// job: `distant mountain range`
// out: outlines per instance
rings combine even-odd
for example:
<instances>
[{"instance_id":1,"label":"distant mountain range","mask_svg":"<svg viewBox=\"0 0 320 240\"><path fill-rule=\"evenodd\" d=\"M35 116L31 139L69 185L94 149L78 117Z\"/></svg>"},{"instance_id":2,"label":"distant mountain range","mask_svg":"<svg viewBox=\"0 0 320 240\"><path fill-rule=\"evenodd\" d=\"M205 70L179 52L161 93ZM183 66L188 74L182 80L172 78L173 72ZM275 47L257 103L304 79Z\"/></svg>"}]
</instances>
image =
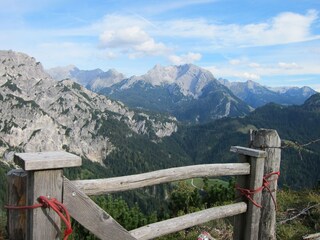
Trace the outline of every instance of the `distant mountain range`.
<instances>
[{"instance_id":1,"label":"distant mountain range","mask_svg":"<svg viewBox=\"0 0 320 240\"><path fill-rule=\"evenodd\" d=\"M286 105L301 104L308 98L317 92L309 87L297 88L299 87L272 88L264 86L250 80L246 82L231 82L225 79L215 79L213 75L208 71L195 65L189 64L178 66L169 66L165 67L157 65L145 74L141 76L134 76L127 78L122 74L113 69L105 72L100 69L88 71L84 71L72 66L56 68L48 70L49 74L58 80L69 78L74 80L91 90L122 102L131 107L157 112L168 113L174 116L179 120L194 123L202 123L207 122L224 117L244 116L255 108L259 107L271 102Z\"/></svg>"},{"instance_id":2,"label":"distant mountain range","mask_svg":"<svg viewBox=\"0 0 320 240\"><path fill-rule=\"evenodd\" d=\"M254 108L259 107L271 102L276 103L283 105L299 105L304 103L304 101L314 94L317 92L309 87L300 87L302 88L294 87L273 88L260 85L259 83L249 80L245 82L231 82L225 79L219 79L219 81L227 87L238 97Z\"/></svg>"},{"instance_id":3,"label":"distant mountain range","mask_svg":"<svg viewBox=\"0 0 320 240\"><path fill-rule=\"evenodd\" d=\"M117 83L111 82L110 78L106 79L102 85L101 74L96 78L100 83L95 85L96 81L92 79L85 84L87 88L115 99L123 102L130 107L142 109L155 112L159 112L171 114L181 121L194 122L207 122L216 119L228 116L244 116L250 112L250 107L234 95L231 91L216 80L210 72L191 64L179 66L172 66L164 67L157 65L147 73L141 76L135 76L120 80L120 74L114 71L113 74L119 80ZM71 73L72 77L77 81L77 77Z\"/></svg>"},{"instance_id":4,"label":"distant mountain range","mask_svg":"<svg viewBox=\"0 0 320 240\"><path fill-rule=\"evenodd\" d=\"M111 69L105 72L100 69L88 70L81 70L73 65L69 65L65 67L58 67L47 70L50 76L56 80L70 79L92 90L97 91L101 90L103 88L109 87L119 82L125 78L125 76L114 69Z\"/></svg>"}]
</instances>

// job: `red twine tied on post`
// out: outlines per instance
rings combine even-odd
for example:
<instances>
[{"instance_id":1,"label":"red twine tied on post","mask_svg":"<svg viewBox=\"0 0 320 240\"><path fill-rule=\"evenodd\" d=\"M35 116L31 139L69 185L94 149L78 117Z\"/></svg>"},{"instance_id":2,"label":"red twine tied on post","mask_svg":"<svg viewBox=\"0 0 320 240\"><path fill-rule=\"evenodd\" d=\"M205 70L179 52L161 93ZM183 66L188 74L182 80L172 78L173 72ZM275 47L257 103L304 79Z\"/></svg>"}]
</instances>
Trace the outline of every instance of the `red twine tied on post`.
<instances>
[{"instance_id":1,"label":"red twine tied on post","mask_svg":"<svg viewBox=\"0 0 320 240\"><path fill-rule=\"evenodd\" d=\"M270 188L270 183L273 181L277 180L280 175L280 171L276 171L278 172L272 172L268 174L266 174L263 178L263 182L262 186L256 189L250 190L252 189L247 189L236 186L236 189L244 196L256 206L256 207L261 208L262 208L262 205L259 204L253 200L252 196L257 193L263 191L265 188L269 192L276 209L277 209L277 204L275 199ZM268 180L272 175L277 175L277 178L272 180Z\"/></svg>"},{"instance_id":2,"label":"red twine tied on post","mask_svg":"<svg viewBox=\"0 0 320 240\"><path fill-rule=\"evenodd\" d=\"M64 232L64 240L67 240L69 235L72 233L71 221L69 212L68 211L64 205L56 199L55 198L49 199L48 198L44 196L40 196L38 199L39 204L35 204L30 206L5 206L6 209L13 210L23 210L39 208L41 207L46 208L50 208L56 212L64 223L65 223L66 227L65 231Z\"/></svg>"}]
</instances>

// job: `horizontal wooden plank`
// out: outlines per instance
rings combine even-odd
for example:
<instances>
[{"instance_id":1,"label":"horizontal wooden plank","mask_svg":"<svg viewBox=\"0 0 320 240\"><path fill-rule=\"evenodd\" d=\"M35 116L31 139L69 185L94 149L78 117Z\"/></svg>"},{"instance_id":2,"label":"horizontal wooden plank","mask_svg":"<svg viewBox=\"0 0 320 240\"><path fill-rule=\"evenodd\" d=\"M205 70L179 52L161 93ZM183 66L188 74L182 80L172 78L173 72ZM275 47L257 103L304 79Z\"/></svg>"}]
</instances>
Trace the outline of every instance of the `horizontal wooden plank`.
<instances>
[{"instance_id":1,"label":"horizontal wooden plank","mask_svg":"<svg viewBox=\"0 0 320 240\"><path fill-rule=\"evenodd\" d=\"M261 157L265 157L267 156L265 151L249 148L238 146L232 146L230 150L232 152L240 154L249 156L254 157L260 158Z\"/></svg>"},{"instance_id":2,"label":"horizontal wooden plank","mask_svg":"<svg viewBox=\"0 0 320 240\"><path fill-rule=\"evenodd\" d=\"M72 181L75 186L76 186L87 195L97 195L134 189L164 183L198 177L216 177L221 176L244 175L248 175L250 172L250 165L247 163L230 163L228 164L211 164L197 165L173 168L162 170L155 171L147 173L104 179L84 180L80 180Z\"/></svg>"},{"instance_id":3,"label":"horizontal wooden plank","mask_svg":"<svg viewBox=\"0 0 320 240\"><path fill-rule=\"evenodd\" d=\"M117 222L107 213L96 204L86 195L77 189L68 179L64 178L64 187L63 202L72 217L101 240L134 240L135 238L125 229Z\"/></svg>"},{"instance_id":4,"label":"horizontal wooden plank","mask_svg":"<svg viewBox=\"0 0 320 240\"><path fill-rule=\"evenodd\" d=\"M16 153L14 156L14 162L20 166L26 171L31 170L57 169L71 167L81 166L82 162L82 161L80 157L70 153L64 152L60 152L56 151L58 152L47 152L25 153Z\"/></svg>"},{"instance_id":5,"label":"horizontal wooden plank","mask_svg":"<svg viewBox=\"0 0 320 240\"><path fill-rule=\"evenodd\" d=\"M135 229L130 232L132 236L139 240L146 240L151 239L172 233L194 226L202 224L212 220L228 217L236 215L243 213L247 211L247 204L244 202L240 202L238 203L232 204L208 209L189 214L179 217L170 219L152 224L147 225L143 227Z\"/></svg>"},{"instance_id":6,"label":"horizontal wooden plank","mask_svg":"<svg viewBox=\"0 0 320 240\"><path fill-rule=\"evenodd\" d=\"M305 236L303 236L303 239L306 240L304 239L318 240L320 239L320 232L318 233L312 234Z\"/></svg>"}]
</instances>

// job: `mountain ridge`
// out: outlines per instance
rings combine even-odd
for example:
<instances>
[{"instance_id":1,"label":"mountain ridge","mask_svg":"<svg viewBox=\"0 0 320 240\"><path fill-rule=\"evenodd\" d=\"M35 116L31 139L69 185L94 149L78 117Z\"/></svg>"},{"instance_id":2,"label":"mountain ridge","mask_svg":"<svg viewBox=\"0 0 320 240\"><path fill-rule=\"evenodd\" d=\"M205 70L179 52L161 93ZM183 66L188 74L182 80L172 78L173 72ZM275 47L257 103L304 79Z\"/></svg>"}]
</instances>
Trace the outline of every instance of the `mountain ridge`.
<instances>
[{"instance_id":1,"label":"mountain ridge","mask_svg":"<svg viewBox=\"0 0 320 240\"><path fill-rule=\"evenodd\" d=\"M2 116L0 122L0 149L2 154L8 148L20 151L33 151L66 150L70 151L94 161L102 162L108 154L117 148L112 138L106 132L106 127L112 123L115 127L127 128L128 135L135 134L149 136L151 140L156 141L162 137L170 135L177 130L176 120L161 117L161 121L155 116L150 116L144 113L134 112L119 102L113 101L104 96L93 93L72 80L55 81L44 71L41 63L25 54L11 51L0 51L0 103ZM107 130L112 133L113 129Z\"/></svg>"},{"instance_id":2,"label":"mountain ridge","mask_svg":"<svg viewBox=\"0 0 320 240\"><path fill-rule=\"evenodd\" d=\"M188 105L198 105L191 99L197 99L201 96L203 88L211 82L217 81L229 89L235 96L243 101L252 108L256 108L272 102L284 105L298 105L303 104L306 99L316 92L316 91L307 86L303 87L278 87L276 88L265 86L251 80L244 82L231 82L226 79L215 79L211 72L192 64L162 66L157 64L145 74L138 76L134 76L127 78L122 74L116 71L111 69L104 73L100 68L98 73L96 73L97 69L93 70L82 70L70 71L70 65L61 70L65 78L71 78L89 89L96 92L104 94L110 97L124 102L131 107L138 108L154 111L166 112L174 115L179 118L179 114L172 110L179 99L183 102L193 101ZM204 122L219 118L224 116L228 116L227 105L224 110L224 115L221 111L215 116L210 116L199 122ZM198 114L190 119L183 117L179 120L185 120L193 122L198 122ZM150 102L155 102L150 106L140 103L145 99ZM135 96L138 100L141 92L143 96L140 102L133 100ZM143 91L150 91L148 95L144 95ZM185 106L178 105L177 108L184 108ZM151 99L151 94L155 95L154 99ZM164 100L159 94L165 95ZM164 104L161 106L155 106L157 101L158 105ZM87 82L83 80L86 76ZM246 110L245 115L250 111ZM58 74L54 70L53 74ZM134 91L140 91L135 94ZM167 111L164 109L172 109ZM185 107L190 109L190 106Z\"/></svg>"},{"instance_id":3,"label":"mountain ridge","mask_svg":"<svg viewBox=\"0 0 320 240\"><path fill-rule=\"evenodd\" d=\"M272 102L284 105L298 105L303 104L305 100L309 98L312 95L316 93L316 91L309 87L305 86L300 88L298 87L281 87L275 88L264 86L258 83L251 80L244 82L231 82L225 79L217 79L227 87L238 97L254 108L260 107L268 103Z\"/></svg>"}]
</instances>

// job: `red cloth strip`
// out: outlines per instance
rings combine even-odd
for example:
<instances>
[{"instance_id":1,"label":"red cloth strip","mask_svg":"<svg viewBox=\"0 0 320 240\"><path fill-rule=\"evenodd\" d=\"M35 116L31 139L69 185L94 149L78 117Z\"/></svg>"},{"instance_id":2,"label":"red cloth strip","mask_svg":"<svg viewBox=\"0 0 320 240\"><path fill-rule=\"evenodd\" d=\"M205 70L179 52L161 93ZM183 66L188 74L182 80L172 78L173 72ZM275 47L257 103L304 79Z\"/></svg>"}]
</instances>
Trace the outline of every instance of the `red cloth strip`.
<instances>
[{"instance_id":1,"label":"red cloth strip","mask_svg":"<svg viewBox=\"0 0 320 240\"><path fill-rule=\"evenodd\" d=\"M39 208L41 207L46 208L50 208L56 212L64 223L65 223L66 227L65 231L64 232L64 240L67 240L69 235L72 233L71 221L69 212L68 211L64 205L56 199L55 198L49 199L48 198L44 196L40 196L38 199L39 204L35 204L30 206L5 206L6 209L11 210L23 210Z\"/></svg>"},{"instance_id":2,"label":"red cloth strip","mask_svg":"<svg viewBox=\"0 0 320 240\"><path fill-rule=\"evenodd\" d=\"M250 201L257 207L262 208L262 206L253 200L252 196L256 193L263 191L265 188L270 194L273 202L274 202L276 210L277 208L277 204L275 199L270 188L270 184L272 181L276 181L280 175L280 171L276 171L278 172L272 172L268 174L266 174L263 178L263 182L262 186L256 189L247 189L236 186L236 189L244 196ZM271 180L267 180L273 175L277 175L277 178L270 181Z\"/></svg>"}]
</instances>

